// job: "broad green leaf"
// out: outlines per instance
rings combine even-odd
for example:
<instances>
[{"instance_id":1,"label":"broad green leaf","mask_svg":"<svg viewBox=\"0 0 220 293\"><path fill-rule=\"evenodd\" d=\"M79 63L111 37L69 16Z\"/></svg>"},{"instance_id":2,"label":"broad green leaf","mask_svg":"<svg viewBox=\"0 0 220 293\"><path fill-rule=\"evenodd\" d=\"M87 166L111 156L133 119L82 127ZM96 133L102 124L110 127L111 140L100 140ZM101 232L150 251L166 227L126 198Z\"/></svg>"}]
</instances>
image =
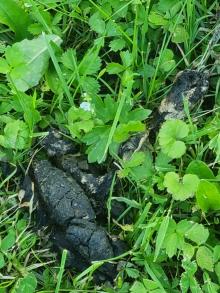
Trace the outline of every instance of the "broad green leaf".
<instances>
[{"instance_id":1,"label":"broad green leaf","mask_svg":"<svg viewBox=\"0 0 220 293\"><path fill-rule=\"evenodd\" d=\"M193 197L198 187L199 182L199 178L195 175L191 174L184 175L181 183L180 180L179 175L174 172L169 172L165 175L164 180L164 185L167 189L168 192L171 193L174 199L177 200L183 201L191 197Z\"/></svg>"},{"instance_id":2,"label":"broad green leaf","mask_svg":"<svg viewBox=\"0 0 220 293\"><path fill-rule=\"evenodd\" d=\"M2 0L1 2L0 0L0 23L7 25L15 34L15 37L17 41L21 40L28 37L29 35L28 31L28 27L31 23L32 21L30 17L25 11L25 10L21 8L18 1L12 0L5 0L7 1Z\"/></svg>"},{"instance_id":3,"label":"broad green leaf","mask_svg":"<svg viewBox=\"0 0 220 293\"><path fill-rule=\"evenodd\" d=\"M187 231L185 233L185 237L190 240L194 242L198 245L204 244L207 240L209 236L209 230L205 228L202 224L194 223L195 222L190 222L191 224L191 228Z\"/></svg>"},{"instance_id":4,"label":"broad green leaf","mask_svg":"<svg viewBox=\"0 0 220 293\"><path fill-rule=\"evenodd\" d=\"M109 47L110 47L112 51L116 52L121 50L125 47L126 43L123 39L118 39L120 38L116 39L115 39L110 42Z\"/></svg>"},{"instance_id":5,"label":"broad green leaf","mask_svg":"<svg viewBox=\"0 0 220 293\"><path fill-rule=\"evenodd\" d=\"M8 234L2 239L0 247L1 250L6 252L8 250L15 244L16 238L15 232L12 230L10 230Z\"/></svg>"},{"instance_id":6,"label":"broad green leaf","mask_svg":"<svg viewBox=\"0 0 220 293\"><path fill-rule=\"evenodd\" d=\"M220 245L216 245L214 248L213 255L214 261L215 263L219 261L220 259Z\"/></svg>"},{"instance_id":7,"label":"broad green leaf","mask_svg":"<svg viewBox=\"0 0 220 293\"><path fill-rule=\"evenodd\" d=\"M81 79L81 85L82 87L84 92L91 96L95 95L99 92L100 86L98 80L90 76L85 76L85 77Z\"/></svg>"},{"instance_id":8,"label":"broad green leaf","mask_svg":"<svg viewBox=\"0 0 220 293\"><path fill-rule=\"evenodd\" d=\"M184 243L182 247L182 249L184 257L185 258L189 260L191 260L195 252L195 247L192 245L188 243Z\"/></svg>"},{"instance_id":9,"label":"broad green leaf","mask_svg":"<svg viewBox=\"0 0 220 293\"><path fill-rule=\"evenodd\" d=\"M177 1L175 0L160 0L157 6L157 9L163 12L166 12L170 9L175 5Z\"/></svg>"},{"instance_id":10,"label":"broad green leaf","mask_svg":"<svg viewBox=\"0 0 220 293\"><path fill-rule=\"evenodd\" d=\"M112 62L110 63L108 63L106 69L106 71L110 74L118 74L125 70L125 67L122 65L118 63Z\"/></svg>"},{"instance_id":11,"label":"broad green leaf","mask_svg":"<svg viewBox=\"0 0 220 293\"><path fill-rule=\"evenodd\" d=\"M142 132L145 130L145 126L142 122L138 121L131 121L126 124L119 124L119 126L117 127L113 137L113 140L119 143L121 143L125 141L129 138L130 134L130 133L137 132Z\"/></svg>"},{"instance_id":12,"label":"broad green leaf","mask_svg":"<svg viewBox=\"0 0 220 293\"><path fill-rule=\"evenodd\" d=\"M177 43L181 43L186 42L189 37L187 30L181 25L177 25L176 27L175 25L174 31L172 28L171 31L173 33L172 38L172 42Z\"/></svg>"},{"instance_id":13,"label":"broad green leaf","mask_svg":"<svg viewBox=\"0 0 220 293\"><path fill-rule=\"evenodd\" d=\"M33 96L30 96L24 93L20 92L19 93L13 96L13 100L11 103L12 106L15 111L24 113L24 118L26 123L28 124L30 131L32 131L36 123L40 121L41 119L40 113L36 110L36 93L33 94Z\"/></svg>"},{"instance_id":14,"label":"broad green leaf","mask_svg":"<svg viewBox=\"0 0 220 293\"><path fill-rule=\"evenodd\" d=\"M162 72L168 72L173 68L174 68L176 64L174 58L173 60L174 55L172 50L168 49L165 49L161 54L161 56L157 58L155 58L154 63L155 67L156 67L158 62L160 62L159 65L159 70Z\"/></svg>"},{"instance_id":15,"label":"broad green leaf","mask_svg":"<svg viewBox=\"0 0 220 293\"><path fill-rule=\"evenodd\" d=\"M196 278L195 277L191 277L193 278L190 278L190 292L193 293L203 293L203 291L200 286ZM212 293L214 293L213 291Z\"/></svg>"},{"instance_id":16,"label":"broad green leaf","mask_svg":"<svg viewBox=\"0 0 220 293\"><path fill-rule=\"evenodd\" d=\"M192 222L187 220L188 219L183 219L185 220L180 220L182 221L178 222L176 229L177 233L183 236L185 236L185 233L190 229L191 229L193 223Z\"/></svg>"},{"instance_id":17,"label":"broad green leaf","mask_svg":"<svg viewBox=\"0 0 220 293\"><path fill-rule=\"evenodd\" d=\"M149 279L143 279L143 283L145 286L149 291L149 292L158 293L164 293L164 290L161 289L160 290L158 285L157 282L153 281Z\"/></svg>"},{"instance_id":18,"label":"broad green leaf","mask_svg":"<svg viewBox=\"0 0 220 293\"><path fill-rule=\"evenodd\" d=\"M89 20L89 24L92 30L99 34L103 34L105 31L105 22L101 17L99 12L94 13L92 16L91 16Z\"/></svg>"},{"instance_id":19,"label":"broad green leaf","mask_svg":"<svg viewBox=\"0 0 220 293\"><path fill-rule=\"evenodd\" d=\"M218 262L215 266L215 272L217 276L219 284L220 282L220 262Z\"/></svg>"},{"instance_id":20,"label":"broad green leaf","mask_svg":"<svg viewBox=\"0 0 220 293\"><path fill-rule=\"evenodd\" d=\"M133 153L130 159L124 162L124 166L130 168L138 166L144 162L145 157L145 153L143 152L136 152L134 153Z\"/></svg>"},{"instance_id":21,"label":"broad green leaf","mask_svg":"<svg viewBox=\"0 0 220 293\"><path fill-rule=\"evenodd\" d=\"M81 108L79 108L72 106L74 107L71 107L68 111L67 115L68 123L71 124L79 120L87 120L91 119L92 115L90 111L87 111Z\"/></svg>"},{"instance_id":22,"label":"broad green leaf","mask_svg":"<svg viewBox=\"0 0 220 293\"><path fill-rule=\"evenodd\" d=\"M193 160L195 161L190 162L186 170L186 174L193 174L197 175L200 179L215 179L215 177L211 169L202 161L198 160Z\"/></svg>"},{"instance_id":23,"label":"broad green leaf","mask_svg":"<svg viewBox=\"0 0 220 293\"><path fill-rule=\"evenodd\" d=\"M139 278L140 273L137 269L133 268L126 268L126 272L129 277L136 279L138 276Z\"/></svg>"},{"instance_id":24,"label":"broad green leaf","mask_svg":"<svg viewBox=\"0 0 220 293\"><path fill-rule=\"evenodd\" d=\"M131 286L130 291L132 293L138 293L136 292L141 293L145 293L147 292L145 287L144 284L138 281L135 281L133 285Z\"/></svg>"},{"instance_id":25,"label":"broad green leaf","mask_svg":"<svg viewBox=\"0 0 220 293\"><path fill-rule=\"evenodd\" d=\"M29 129L27 125L27 124L22 121L18 120L14 120L14 121L7 123L4 129L4 134L0 136L0 145L1 145L6 148L10 149L14 149L21 150L25 149L30 141L29 133Z\"/></svg>"},{"instance_id":26,"label":"broad green leaf","mask_svg":"<svg viewBox=\"0 0 220 293\"><path fill-rule=\"evenodd\" d=\"M120 120L121 123L128 123L130 121L140 121L144 120L149 117L150 113L151 115L151 110L140 108L136 108L136 109L129 111L124 111L123 109L123 115L121 115Z\"/></svg>"},{"instance_id":27,"label":"broad green leaf","mask_svg":"<svg viewBox=\"0 0 220 293\"><path fill-rule=\"evenodd\" d=\"M87 133L91 131L94 127L94 122L91 120L88 120L84 121L80 121L76 122L72 125L69 125L67 126L69 130L71 135L73 138L78 137L76 138L81 138L82 134L82 132L85 133Z\"/></svg>"},{"instance_id":28,"label":"broad green leaf","mask_svg":"<svg viewBox=\"0 0 220 293\"><path fill-rule=\"evenodd\" d=\"M185 260L185 258L182 262L182 266L188 275L188 276L192 276L196 273L197 269L197 266L196 261Z\"/></svg>"},{"instance_id":29,"label":"broad green leaf","mask_svg":"<svg viewBox=\"0 0 220 293\"><path fill-rule=\"evenodd\" d=\"M109 121L113 120L116 114L118 106L118 104L110 95L106 95L108 96L103 100L99 97L101 96L94 96L92 99L92 103L95 109L96 117L100 119L105 123L109 122Z\"/></svg>"},{"instance_id":30,"label":"broad green leaf","mask_svg":"<svg viewBox=\"0 0 220 293\"><path fill-rule=\"evenodd\" d=\"M76 60L75 51L72 49L68 49L67 51L62 54L62 62L65 67L73 71L77 69L76 68L77 62L75 65Z\"/></svg>"},{"instance_id":31,"label":"broad green leaf","mask_svg":"<svg viewBox=\"0 0 220 293\"><path fill-rule=\"evenodd\" d=\"M18 279L18 280L15 285L11 292L12 293L34 293L36 289L37 285L37 280L34 274L33 273L29 273L28 275L23 278Z\"/></svg>"},{"instance_id":32,"label":"broad green leaf","mask_svg":"<svg viewBox=\"0 0 220 293\"><path fill-rule=\"evenodd\" d=\"M105 151L106 143L107 143L110 131L110 127L108 126L101 126L94 128L92 131L86 134L85 135L82 140L82 141L88 145L90 145L87 150L88 156L88 160L90 163L95 162L100 162L103 160L103 156Z\"/></svg>"},{"instance_id":33,"label":"broad green leaf","mask_svg":"<svg viewBox=\"0 0 220 293\"><path fill-rule=\"evenodd\" d=\"M133 62L132 55L128 50L126 51L121 51L120 54L122 61L124 67L126 68L130 66L131 66L132 62Z\"/></svg>"},{"instance_id":34,"label":"broad green leaf","mask_svg":"<svg viewBox=\"0 0 220 293\"><path fill-rule=\"evenodd\" d=\"M5 265L5 261L4 256L0 251L0 269L2 269Z\"/></svg>"},{"instance_id":35,"label":"broad green leaf","mask_svg":"<svg viewBox=\"0 0 220 293\"><path fill-rule=\"evenodd\" d=\"M215 211L220 210L220 192L215 183L212 183L206 180L201 180L198 186L198 188L196 194L196 198L198 206L205 212L210 211L208 210L213 210Z\"/></svg>"},{"instance_id":36,"label":"broad green leaf","mask_svg":"<svg viewBox=\"0 0 220 293\"><path fill-rule=\"evenodd\" d=\"M179 238L177 234L178 233L173 233L169 235L168 236L166 240L166 252L169 258L171 258L176 254L179 244L178 246Z\"/></svg>"},{"instance_id":37,"label":"broad green leaf","mask_svg":"<svg viewBox=\"0 0 220 293\"><path fill-rule=\"evenodd\" d=\"M6 74L10 71L10 67L7 62L4 58L0 58L0 73L5 74Z\"/></svg>"},{"instance_id":38,"label":"broad green leaf","mask_svg":"<svg viewBox=\"0 0 220 293\"><path fill-rule=\"evenodd\" d=\"M171 158L179 158L185 153L186 149L185 143L181 140L183 139L187 136L189 132L189 128L186 123L180 120L176 119L172 120L169 120L163 123L163 124L159 132L159 143L163 152L169 156Z\"/></svg>"},{"instance_id":39,"label":"broad green leaf","mask_svg":"<svg viewBox=\"0 0 220 293\"><path fill-rule=\"evenodd\" d=\"M144 180L148 179L152 177L154 173L153 165L153 161L151 153L146 151L145 153L145 157L143 163L139 166L133 167L132 170L132 177L137 181Z\"/></svg>"},{"instance_id":40,"label":"broad green leaf","mask_svg":"<svg viewBox=\"0 0 220 293\"><path fill-rule=\"evenodd\" d=\"M190 287L190 279L187 273L183 272L185 273L182 273L180 281L180 285L181 291L183 293L188 293L188 291Z\"/></svg>"},{"instance_id":41,"label":"broad green leaf","mask_svg":"<svg viewBox=\"0 0 220 293\"><path fill-rule=\"evenodd\" d=\"M216 161L219 161L220 159L220 135L219 133L213 137L209 142L209 148L215 152L216 154Z\"/></svg>"},{"instance_id":42,"label":"broad green leaf","mask_svg":"<svg viewBox=\"0 0 220 293\"><path fill-rule=\"evenodd\" d=\"M80 77L81 76L92 75L97 73L100 70L101 66L101 59L98 55L99 51L97 50L89 50L84 56L80 63L78 68Z\"/></svg>"},{"instance_id":43,"label":"broad green leaf","mask_svg":"<svg viewBox=\"0 0 220 293\"><path fill-rule=\"evenodd\" d=\"M154 25L161 26L165 26L168 22L169 21L162 16L162 15L155 11L152 11L149 15L149 17L148 18L150 23Z\"/></svg>"},{"instance_id":44,"label":"broad green leaf","mask_svg":"<svg viewBox=\"0 0 220 293\"><path fill-rule=\"evenodd\" d=\"M48 67L49 55L47 44L43 35L42 35L37 38L32 40L28 40L26 39L20 42L14 44L6 49L5 56L6 56L6 60L10 66L10 71L7 75L9 82L16 86L17 90L25 92L30 88L37 85ZM57 44L61 44L61 40L58 36L54 35L48 35L47 38Z\"/></svg>"},{"instance_id":45,"label":"broad green leaf","mask_svg":"<svg viewBox=\"0 0 220 293\"><path fill-rule=\"evenodd\" d=\"M212 251L208 248L204 246L202 246L198 248L196 255L196 259L197 263L200 268L205 269L212 272L214 268L214 264L213 255Z\"/></svg>"},{"instance_id":46,"label":"broad green leaf","mask_svg":"<svg viewBox=\"0 0 220 293\"><path fill-rule=\"evenodd\" d=\"M162 151L158 152L155 162L155 166L156 170L160 172L164 172L175 171L175 166L173 166L169 163L172 159L162 152L160 152Z\"/></svg>"}]
</instances>

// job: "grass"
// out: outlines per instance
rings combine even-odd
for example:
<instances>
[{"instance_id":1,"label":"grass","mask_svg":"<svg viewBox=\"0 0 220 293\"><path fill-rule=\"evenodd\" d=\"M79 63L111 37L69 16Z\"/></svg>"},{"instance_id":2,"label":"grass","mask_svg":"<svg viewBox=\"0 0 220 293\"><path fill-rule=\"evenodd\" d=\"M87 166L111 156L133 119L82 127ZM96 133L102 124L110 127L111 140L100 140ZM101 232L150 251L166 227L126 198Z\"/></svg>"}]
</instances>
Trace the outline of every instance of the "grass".
<instances>
[{"instance_id":1,"label":"grass","mask_svg":"<svg viewBox=\"0 0 220 293\"><path fill-rule=\"evenodd\" d=\"M9 0L0 2L0 177L0 292L25 293L74 292L116 292L120 293L151 292L203 292L211 293L220 292L220 245L219 230L220 192L219 177L220 149L219 120L220 82L219 75L220 37L219 2L212 0L172 0L72 1ZM47 240L48 229L36 229L34 222L35 212L29 204L25 209L19 202L20 181L28 167L33 153L41 152L37 140L44 136L51 125L59 129L79 145L82 153L88 155L89 162L100 163L108 169L114 163L119 169L115 174L107 204L108 212L106 228L110 234L117 234L128 244L128 249L124 254L113 259L95 262L83 272L65 269L67 254L65 249L59 261ZM203 103L191 110L185 102L185 117L183 127L178 128L179 122L175 121L170 132L164 134L173 145L180 140L185 147L180 156L167 156L166 149L160 139L163 127L156 133L156 139L146 150L140 149L127 161L123 161L118 151L121 144L134 135L149 130L152 115L169 91L177 73L186 69L195 69L210 75L210 86ZM118 275L113 284L94 284L93 273L106 261L114 261L119 267ZM126 210L117 220L111 217L111 205L114 200L125 202ZM90 103L92 112L86 112L79 107L82 102ZM115 184L120 179L121 191L116 191ZM188 135L177 137L184 127ZM63 43L50 41L52 34ZM35 39L34 43L23 43L24 39ZM128 214L132 220L127 222ZM44 52L39 51L44 46Z\"/></svg>"}]
</instances>

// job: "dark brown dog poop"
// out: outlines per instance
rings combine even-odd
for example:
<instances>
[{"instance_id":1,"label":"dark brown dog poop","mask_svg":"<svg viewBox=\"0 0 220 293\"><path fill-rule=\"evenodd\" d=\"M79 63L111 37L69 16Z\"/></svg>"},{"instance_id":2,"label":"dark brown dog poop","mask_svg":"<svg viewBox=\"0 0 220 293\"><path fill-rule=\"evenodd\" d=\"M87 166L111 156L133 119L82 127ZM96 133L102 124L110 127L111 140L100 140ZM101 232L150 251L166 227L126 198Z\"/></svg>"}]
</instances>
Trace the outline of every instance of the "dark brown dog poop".
<instances>
[{"instance_id":1,"label":"dark brown dog poop","mask_svg":"<svg viewBox=\"0 0 220 293\"><path fill-rule=\"evenodd\" d=\"M184 98L188 101L189 108L192 109L197 103L201 103L203 98L206 93L208 89L209 83L208 78L209 78L207 73L194 70L188 70L188 69L178 73L175 78L174 82L169 93L162 101L160 105L157 113L150 126L152 130L155 129L155 125L160 125L163 121L171 119L182 119L185 117L184 106Z\"/></svg>"},{"instance_id":2,"label":"dark brown dog poop","mask_svg":"<svg viewBox=\"0 0 220 293\"><path fill-rule=\"evenodd\" d=\"M46 150L49 157L58 156L70 153L76 152L76 147L71 140L65 137L61 132L56 129L52 128L50 128L46 137L40 141L40 145Z\"/></svg>"},{"instance_id":3,"label":"dark brown dog poop","mask_svg":"<svg viewBox=\"0 0 220 293\"><path fill-rule=\"evenodd\" d=\"M85 269L90 265L92 261L105 260L115 257L124 252L125 244L120 240L113 242L104 229L96 223L96 216L91 204L83 189L79 185L74 178L51 164L48 160L42 160L33 163L33 174L35 185L35 189L37 193L40 204L48 216L48 224L51 228L51 238L54 246L60 253L64 248L68 250L68 254L67 265L72 268L81 271ZM106 262L100 267L95 275L96 281L101 282L108 280L113 281L117 274L116 265L110 262Z\"/></svg>"},{"instance_id":4,"label":"dark brown dog poop","mask_svg":"<svg viewBox=\"0 0 220 293\"><path fill-rule=\"evenodd\" d=\"M76 148L71 140L63 136L58 130L50 129L47 136L40 143L50 159L40 160L35 159L32 164L30 174L25 177L21 185L20 198L21 206L30 208L29 201L35 208L35 224L37 228L44 226L48 227L48 231L53 248L60 256L63 249L67 249L68 253L66 267L79 271L85 270L93 261L106 260L102 266L98 269L94 275L94 280L98 283L106 281L113 281L117 274L116 264L107 260L124 253L127 248L124 242L107 234L106 230L100 225L107 220L106 218L107 212L106 205L113 177L113 172L109 172L105 174L97 172L98 166L91 166L84 157L74 154ZM120 202L116 206L112 205L112 216L116 218L124 211L124 207Z\"/></svg>"}]
</instances>

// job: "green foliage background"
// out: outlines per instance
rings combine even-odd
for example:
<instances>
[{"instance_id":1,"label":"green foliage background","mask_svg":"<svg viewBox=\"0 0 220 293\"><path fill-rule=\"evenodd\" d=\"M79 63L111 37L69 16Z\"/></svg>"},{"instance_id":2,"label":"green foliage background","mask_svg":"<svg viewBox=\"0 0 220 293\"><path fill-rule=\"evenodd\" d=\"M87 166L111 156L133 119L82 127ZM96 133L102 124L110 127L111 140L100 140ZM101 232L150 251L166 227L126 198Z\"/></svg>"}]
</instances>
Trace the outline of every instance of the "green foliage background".
<instances>
[{"instance_id":1,"label":"green foliage background","mask_svg":"<svg viewBox=\"0 0 220 293\"><path fill-rule=\"evenodd\" d=\"M220 89L219 42L220 37L219 6L218 0L120 0L87 0L0 0L0 155L1 159L0 230L0 292L123 292L204 292L211 293L220 292L220 250L219 227L220 195L219 174L220 152L219 117ZM37 139L45 136L49 126L54 126L80 146L81 152L87 154L89 162L104 163L107 167L114 161L120 169L115 174L122 182L121 194L110 193L108 204L109 216L112 200L123 201L128 209L117 219L108 218L108 232L117 234L128 243L129 250L115 260L118 264L119 272L114 284L104 284L98 287L93 283L92 274L102 262L94 264L81 274L64 269L66 256L64 252L60 263L56 261L55 255L50 251L47 239L33 232L32 211L26 212L19 206L19 179L16 173L18 165L25 171L30 159L30 151L38 151ZM187 67L210 72L210 85L203 109L200 104L191 112L186 108L186 121L174 120L165 122L160 129L154 144L147 149L136 152L127 161L120 158L118 150L121 144L134 135L149 130L151 115L168 92L177 73ZM10 171L5 178L3 167L5 161L10 162ZM132 222L127 224L125 220L127 212L132 215Z\"/></svg>"}]
</instances>

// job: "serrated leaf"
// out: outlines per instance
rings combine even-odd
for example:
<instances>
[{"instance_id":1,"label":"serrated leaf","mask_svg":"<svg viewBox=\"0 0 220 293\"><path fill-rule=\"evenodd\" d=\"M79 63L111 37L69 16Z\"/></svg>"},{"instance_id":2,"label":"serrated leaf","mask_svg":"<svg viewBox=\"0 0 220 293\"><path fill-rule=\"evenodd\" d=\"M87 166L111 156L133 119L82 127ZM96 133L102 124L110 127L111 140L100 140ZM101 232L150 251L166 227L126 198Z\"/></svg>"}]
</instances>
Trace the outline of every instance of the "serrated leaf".
<instances>
[{"instance_id":1,"label":"serrated leaf","mask_svg":"<svg viewBox=\"0 0 220 293\"><path fill-rule=\"evenodd\" d=\"M81 80L81 85L83 89L87 94L91 96L95 95L99 92L100 88L99 82L94 78L89 76L87 76L82 79Z\"/></svg>"},{"instance_id":2,"label":"serrated leaf","mask_svg":"<svg viewBox=\"0 0 220 293\"><path fill-rule=\"evenodd\" d=\"M76 138L81 138L82 133L80 132L86 133L90 132L94 127L94 122L92 120L88 120L86 121L80 121L76 122L72 125L69 125L67 126L69 130L71 135L73 138L78 137Z\"/></svg>"},{"instance_id":3,"label":"serrated leaf","mask_svg":"<svg viewBox=\"0 0 220 293\"><path fill-rule=\"evenodd\" d=\"M81 61L78 68L79 72L79 75L83 76L96 74L100 69L101 67L101 59L98 55L98 51L96 50L92 51L92 50L87 52Z\"/></svg>"},{"instance_id":4,"label":"serrated leaf","mask_svg":"<svg viewBox=\"0 0 220 293\"><path fill-rule=\"evenodd\" d=\"M27 30L32 21L30 17L26 12L24 9L22 9L18 2L13 0L9 0L5 1L0 1L0 23L7 25L14 33L15 31L15 37L17 41L21 40L29 36L28 30Z\"/></svg>"},{"instance_id":5,"label":"serrated leaf","mask_svg":"<svg viewBox=\"0 0 220 293\"><path fill-rule=\"evenodd\" d=\"M18 112L23 112L24 114L24 119L27 124L29 127L30 131L33 131L33 129L36 123L40 121L41 119L40 113L36 110L36 94L33 94L33 96L30 96L24 93L19 92L21 93L18 94L13 96L13 101L12 99L11 104L14 110Z\"/></svg>"},{"instance_id":6,"label":"serrated leaf","mask_svg":"<svg viewBox=\"0 0 220 293\"><path fill-rule=\"evenodd\" d=\"M140 283L142 282L136 281L135 282L131 287L130 290L131 293L138 293L136 292L141 293L146 293L146 289L144 285L145 284Z\"/></svg>"},{"instance_id":7,"label":"serrated leaf","mask_svg":"<svg viewBox=\"0 0 220 293\"><path fill-rule=\"evenodd\" d=\"M108 94L104 100L103 100L98 96L93 96L92 101L93 105L95 109L96 117L100 119L105 123L109 122L109 121L113 120L116 114L118 106L118 103L109 95Z\"/></svg>"},{"instance_id":8,"label":"serrated leaf","mask_svg":"<svg viewBox=\"0 0 220 293\"><path fill-rule=\"evenodd\" d=\"M126 268L126 272L129 277L136 279L140 274L140 273L137 269L131 268Z\"/></svg>"},{"instance_id":9,"label":"serrated leaf","mask_svg":"<svg viewBox=\"0 0 220 293\"><path fill-rule=\"evenodd\" d=\"M87 133L92 130L94 126L94 121L90 118L92 118L92 113L81 108L71 107L68 112L67 115L68 124L67 127L69 130L73 138L78 137L76 138L81 138L82 134L82 132L85 133Z\"/></svg>"},{"instance_id":10,"label":"serrated leaf","mask_svg":"<svg viewBox=\"0 0 220 293\"><path fill-rule=\"evenodd\" d=\"M205 212L210 211L208 210L213 210L215 211L220 210L220 192L215 183L212 183L206 180L201 180L196 193L196 198L198 206Z\"/></svg>"},{"instance_id":11,"label":"serrated leaf","mask_svg":"<svg viewBox=\"0 0 220 293\"><path fill-rule=\"evenodd\" d=\"M48 66L48 62L50 57L47 46L44 36L40 35L37 39L29 40L26 39L20 42L14 44L10 47L7 48L5 54L7 63L10 65L11 69L7 76L9 81L13 83L14 86L16 86L17 90L25 92L30 88L37 85L45 72ZM58 36L54 35L47 35L47 38L51 41L55 42L56 44L60 44L61 40Z\"/></svg>"},{"instance_id":12,"label":"serrated leaf","mask_svg":"<svg viewBox=\"0 0 220 293\"><path fill-rule=\"evenodd\" d=\"M92 131L88 133L83 137L82 141L88 145L90 145L87 150L88 156L88 160L90 163L95 162L100 162L103 160L104 150L105 152L106 143L107 143L110 131L110 127L108 126L97 126L99 127L95 127Z\"/></svg>"},{"instance_id":13,"label":"serrated leaf","mask_svg":"<svg viewBox=\"0 0 220 293\"><path fill-rule=\"evenodd\" d=\"M182 247L183 254L184 258L189 259L187 260L191 260L195 252L195 247L192 245L188 243L184 243Z\"/></svg>"},{"instance_id":14,"label":"serrated leaf","mask_svg":"<svg viewBox=\"0 0 220 293\"><path fill-rule=\"evenodd\" d=\"M121 143L125 141L129 138L130 134L130 133L137 132L143 132L145 129L145 125L139 121L131 121L126 124L119 124L119 126L117 127L113 137L113 140L117 142L117 143Z\"/></svg>"},{"instance_id":15,"label":"serrated leaf","mask_svg":"<svg viewBox=\"0 0 220 293\"><path fill-rule=\"evenodd\" d=\"M186 149L185 143L181 140L183 139L187 136L189 132L189 128L186 123L180 120L176 119L172 120L169 120L163 123L163 124L159 132L159 143L163 152L172 158L179 158L185 153Z\"/></svg>"},{"instance_id":16,"label":"serrated leaf","mask_svg":"<svg viewBox=\"0 0 220 293\"><path fill-rule=\"evenodd\" d=\"M123 39L115 39L111 41L109 45L109 46L113 52L116 52L121 50L125 47L126 43Z\"/></svg>"},{"instance_id":17,"label":"serrated leaf","mask_svg":"<svg viewBox=\"0 0 220 293\"><path fill-rule=\"evenodd\" d=\"M205 269L209 271L213 272L214 266L213 254L211 250L208 248L204 246L202 246L198 248L196 255L196 259L197 263L200 268Z\"/></svg>"},{"instance_id":18,"label":"serrated leaf","mask_svg":"<svg viewBox=\"0 0 220 293\"><path fill-rule=\"evenodd\" d=\"M62 54L62 58L61 59L64 66L69 69L73 71L76 69L75 66L76 65L75 62L76 62L75 51L72 49L68 49L67 51Z\"/></svg>"},{"instance_id":19,"label":"serrated leaf","mask_svg":"<svg viewBox=\"0 0 220 293\"><path fill-rule=\"evenodd\" d=\"M105 31L105 22L101 17L99 12L94 13L92 16L91 16L89 20L89 24L92 30L99 34L103 34Z\"/></svg>"},{"instance_id":20,"label":"serrated leaf","mask_svg":"<svg viewBox=\"0 0 220 293\"><path fill-rule=\"evenodd\" d=\"M162 172L175 171L175 166L173 166L169 163L172 159L168 156L162 152L159 152L157 155L155 162L155 167L157 171Z\"/></svg>"},{"instance_id":21,"label":"serrated leaf","mask_svg":"<svg viewBox=\"0 0 220 293\"><path fill-rule=\"evenodd\" d=\"M130 121L141 121L146 119L147 118L148 118L152 111L147 109L140 108L136 108L136 109L129 111L123 110L123 116L122 114L119 121L123 123L128 123Z\"/></svg>"},{"instance_id":22,"label":"serrated leaf","mask_svg":"<svg viewBox=\"0 0 220 293\"><path fill-rule=\"evenodd\" d=\"M172 197L176 200L183 201L189 198L194 196L194 195L197 190L199 182L199 178L195 175L190 174L184 175L181 183L180 180L179 175L174 172L169 172L165 175L164 180L164 185L167 189L168 192L172 194Z\"/></svg>"}]
</instances>

